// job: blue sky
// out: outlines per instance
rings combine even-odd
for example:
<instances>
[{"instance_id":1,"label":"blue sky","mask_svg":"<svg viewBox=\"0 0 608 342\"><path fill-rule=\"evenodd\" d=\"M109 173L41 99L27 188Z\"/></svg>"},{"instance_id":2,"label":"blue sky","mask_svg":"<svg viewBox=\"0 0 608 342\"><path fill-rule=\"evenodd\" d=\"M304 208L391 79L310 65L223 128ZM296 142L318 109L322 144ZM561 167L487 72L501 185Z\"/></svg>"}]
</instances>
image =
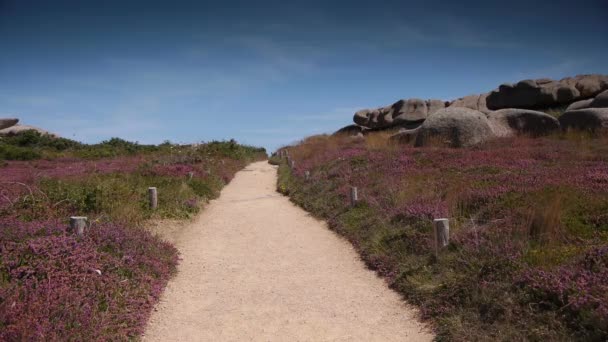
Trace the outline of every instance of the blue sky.
<instances>
[{"instance_id":1,"label":"blue sky","mask_svg":"<svg viewBox=\"0 0 608 342\"><path fill-rule=\"evenodd\" d=\"M608 2L603 0L573 1L463 1L444 3L437 1L213 1L126 1L0 0L0 116L18 116L24 124L39 126L69 138L94 143L115 136L144 143L203 141L234 138L241 142L263 146L270 150L312 134L331 132L352 122L352 114L358 109L385 105L410 97L450 99L494 89L498 84L527 78L546 77L558 78L584 73L608 73Z\"/></svg>"}]
</instances>

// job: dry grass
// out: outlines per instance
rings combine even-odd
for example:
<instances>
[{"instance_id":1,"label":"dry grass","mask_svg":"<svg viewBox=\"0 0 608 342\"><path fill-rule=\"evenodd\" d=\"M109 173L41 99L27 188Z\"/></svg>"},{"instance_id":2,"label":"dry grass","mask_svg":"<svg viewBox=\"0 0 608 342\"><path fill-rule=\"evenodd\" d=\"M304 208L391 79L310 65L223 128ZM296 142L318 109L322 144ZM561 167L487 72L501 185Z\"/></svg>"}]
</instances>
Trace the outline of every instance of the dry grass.
<instances>
[{"instance_id":1,"label":"dry grass","mask_svg":"<svg viewBox=\"0 0 608 342\"><path fill-rule=\"evenodd\" d=\"M372 132L368 133L365 137L365 143L366 147L369 151L388 150L393 150L397 148L396 145L389 142L389 139L391 135L395 134L395 132L383 131L378 132Z\"/></svg>"},{"instance_id":2,"label":"dry grass","mask_svg":"<svg viewBox=\"0 0 608 342\"><path fill-rule=\"evenodd\" d=\"M562 222L562 215L564 207L564 194L552 194L546 198L541 202L537 203L534 207L529 209L529 214L527 227L528 231L528 235L533 242L538 243L544 246L554 246L566 242L566 234Z\"/></svg>"}]
</instances>

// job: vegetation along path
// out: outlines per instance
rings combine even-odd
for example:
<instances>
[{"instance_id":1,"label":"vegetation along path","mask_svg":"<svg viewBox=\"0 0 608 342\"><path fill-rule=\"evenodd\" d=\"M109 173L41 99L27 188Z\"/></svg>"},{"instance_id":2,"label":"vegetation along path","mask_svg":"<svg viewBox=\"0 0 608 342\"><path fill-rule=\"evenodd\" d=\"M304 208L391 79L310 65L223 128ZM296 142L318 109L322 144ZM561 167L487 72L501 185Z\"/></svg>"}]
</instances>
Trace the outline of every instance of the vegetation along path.
<instances>
[{"instance_id":1,"label":"vegetation along path","mask_svg":"<svg viewBox=\"0 0 608 342\"><path fill-rule=\"evenodd\" d=\"M330 231L325 224L311 217L304 211L276 192L276 168L264 162L257 162L240 171L231 183L225 187L219 199L212 202L194 223L184 229L174 240L182 258L177 275L171 280L150 320L144 339L148 341L312 340L317 341L423 341L432 339L431 333L416 319L414 309L410 308L371 271L367 270L350 244Z\"/></svg>"}]
</instances>

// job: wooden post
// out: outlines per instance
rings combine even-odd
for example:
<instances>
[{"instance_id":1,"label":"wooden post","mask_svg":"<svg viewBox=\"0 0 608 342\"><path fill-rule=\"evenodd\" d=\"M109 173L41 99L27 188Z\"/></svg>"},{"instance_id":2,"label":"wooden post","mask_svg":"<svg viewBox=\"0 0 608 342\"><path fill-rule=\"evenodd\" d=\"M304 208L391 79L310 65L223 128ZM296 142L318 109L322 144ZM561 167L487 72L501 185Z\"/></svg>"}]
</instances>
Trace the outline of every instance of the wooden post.
<instances>
[{"instance_id":1,"label":"wooden post","mask_svg":"<svg viewBox=\"0 0 608 342\"><path fill-rule=\"evenodd\" d=\"M149 202L150 208L154 210L155 209L157 209L158 205L157 187L150 187L148 188Z\"/></svg>"},{"instance_id":2,"label":"wooden post","mask_svg":"<svg viewBox=\"0 0 608 342\"><path fill-rule=\"evenodd\" d=\"M194 173L195 172L188 172L188 178L190 182L193 178L194 174Z\"/></svg>"},{"instance_id":3,"label":"wooden post","mask_svg":"<svg viewBox=\"0 0 608 342\"><path fill-rule=\"evenodd\" d=\"M350 192L350 197L351 205L352 207L356 206L357 203L359 199L358 198L358 191L357 187L351 187Z\"/></svg>"},{"instance_id":4,"label":"wooden post","mask_svg":"<svg viewBox=\"0 0 608 342\"><path fill-rule=\"evenodd\" d=\"M80 236L84 235L85 228L86 230L87 217L77 216L73 216L71 217L70 218L70 227L72 231L73 232Z\"/></svg>"},{"instance_id":5,"label":"wooden post","mask_svg":"<svg viewBox=\"0 0 608 342\"><path fill-rule=\"evenodd\" d=\"M292 159L290 159L290 168L293 170L295 166L295 161Z\"/></svg>"},{"instance_id":6,"label":"wooden post","mask_svg":"<svg viewBox=\"0 0 608 342\"><path fill-rule=\"evenodd\" d=\"M306 170L304 173L305 179L306 181L310 180L310 171Z\"/></svg>"},{"instance_id":7,"label":"wooden post","mask_svg":"<svg viewBox=\"0 0 608 342\"><path fill-rule=\"evenodd\" d=\"M438 219L434 219L434 225L435 247L435 252L438 256L439 251L444 248L449 244L449 220L446 218L442 218Z\"/></svg>"}]
</instances>

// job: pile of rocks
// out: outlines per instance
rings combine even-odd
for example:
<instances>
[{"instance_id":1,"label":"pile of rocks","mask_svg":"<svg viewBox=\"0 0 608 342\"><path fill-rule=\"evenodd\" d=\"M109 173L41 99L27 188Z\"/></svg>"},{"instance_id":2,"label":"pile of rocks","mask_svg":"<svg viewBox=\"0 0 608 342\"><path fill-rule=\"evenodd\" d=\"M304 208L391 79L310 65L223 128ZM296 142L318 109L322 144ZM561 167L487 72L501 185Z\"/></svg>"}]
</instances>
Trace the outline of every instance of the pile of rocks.
<instances>
[{"instance_id":1,"label":"pile of rocks","mask_svg":"<svg viewBox=\"0 0 608 342\"><path fill-rule=\"evenodd\" d=\"M356 112L353 119L355 123L336 132L336 134L361 135L369 131L401 128L399 132L391 137L394 142L409 143L414 142L417 147L427 145L429 141L438 139L452 146L470 146L492 138L526 134L533 136L545 135L557 130L580 129L594 131L608 129L608 75L581 75L556 81L548 79L525 80L512 84L503 84L490 93L468 96L452 101L412 99L400 100L389 106L376 109L367 109ZM559 119L535 109L562 108L568 106Z\"/></svg>"},{"instance_id":2,"label":"pile of rocks","mask_svg":"<svg viewBox=\"0 0 608 342\"><path fill-rule=\"evenodd\" d=\"M371 129L379 129L391 127L399 125L401 126L414 125L423 121L430 115L445 107L449 104L441 100L433 99L427 100L412 98L414 99L402 99L389 106L376 109L366 109L356 112L353 119L356 124Z\"/></svg>"},{"instance_id":3,"label":"pile of rocks","mask_svg":"<svg viewBox=\"0 0 608 342\"><path fill-rule=\"evenodd\" d=\"M37 127L26 125L18 125L19 119L15 118L0 118L0 136L16 135L26 131L35 131L43 135L47 135L56 136L56 135L45 130Z\"/></svg>"},{"instance_id":4,"label":"pile of rocks","mask_svg":"<svg viewBox=\"0 0 608 342\"><path fill-rule=\"evenodd\" d=\"M528 109L553 107L570 104L577 101L591 98L608 88L608 76L602 75L580 75L575 77L570 77L557 81L549 79L523 80L515 84L502 84L488 95L486 101L488 108L492 109L513 108L528 108Z\"/></svg>"}]
</instances>

